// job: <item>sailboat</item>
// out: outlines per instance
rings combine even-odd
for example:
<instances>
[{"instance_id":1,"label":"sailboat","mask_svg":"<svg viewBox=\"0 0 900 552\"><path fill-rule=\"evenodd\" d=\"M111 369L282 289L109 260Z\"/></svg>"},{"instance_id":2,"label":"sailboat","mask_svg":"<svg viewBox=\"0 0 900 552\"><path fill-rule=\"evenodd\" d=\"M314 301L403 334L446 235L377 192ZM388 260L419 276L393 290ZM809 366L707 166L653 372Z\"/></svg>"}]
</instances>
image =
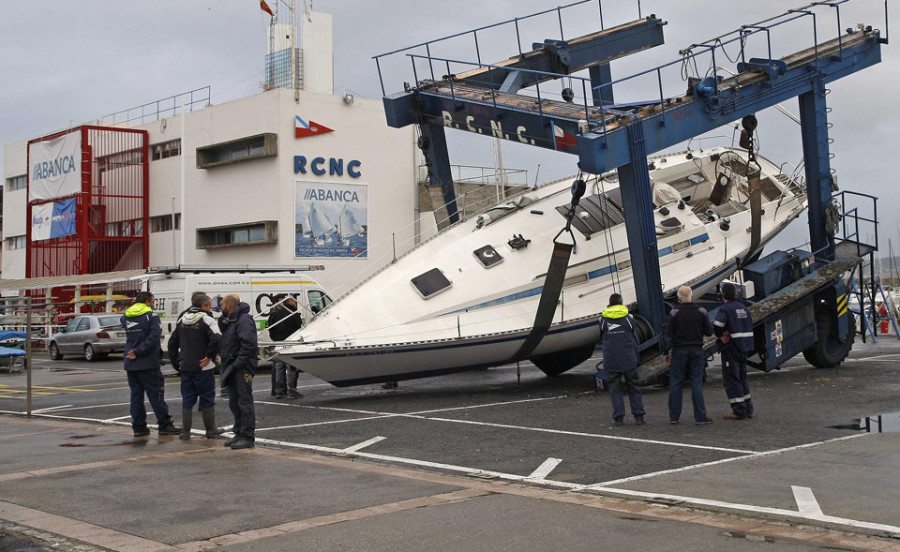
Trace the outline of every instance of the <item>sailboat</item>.
<instances>
[{"instance_id":1,"label":"sailboat","mask_svg":"<svg viewBox=\"0 0 900 552\"><path fill-rule=\"evenodd\" d=\"M536 188L451 227L401 257L327 307L276 350L282 360L338 387L432 376L511 362L531 331L545 281L554 238L564 224L570 205L570 178ZM752 243L747 151L724 147L649 158L663 296L671 298L682 284L691 286L699 296L736 271L738 262L759 253L765 244L806 208L805 186L775 164L758 156L761 202L760 239ZM611 293L621 293L627 305L636 302L635 276L632 272L617 171L592 176L572 222L576 241L552 324L528 358L548 374L556 375L589 358L599 337L598 319Z\"/></svg>"},{"instance_id":2,"label":"sailboat","mask_svg":"<svg viewBox=\"0 0 900 552\"><path fill-rule=\"evenodd\" d=\"M334 224L329 220L327 216L318 209L315 203L311 203L308 218L310 222L310 226L312 233L312 238L313 243L318 245L327 244L331 244L335 230Z\"/></svg>"},{"instance_id":3,"label":"sailboat","mask_svg":"<svg viewBox=\"0 0 900 552\"><path fill-rule=\"evenodd\" d=\"M348 246L350 245L349 237L363 235L364 229L357 221L352 211L345 204L342 209L338 217L337 234L341 245Z\"/></svg>"}]
</instances>

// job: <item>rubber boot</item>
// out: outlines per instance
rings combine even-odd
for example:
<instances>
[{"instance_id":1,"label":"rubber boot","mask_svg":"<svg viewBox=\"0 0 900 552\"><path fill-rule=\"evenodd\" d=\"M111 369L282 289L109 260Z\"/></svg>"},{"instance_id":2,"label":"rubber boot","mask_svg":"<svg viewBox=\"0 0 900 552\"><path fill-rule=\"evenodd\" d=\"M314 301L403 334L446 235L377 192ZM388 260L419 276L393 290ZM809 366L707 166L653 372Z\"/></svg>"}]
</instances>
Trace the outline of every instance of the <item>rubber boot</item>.
<instances>
[{"instance_id":1,"label":"rubber boot","mask_svg":"<svg viewBox=\"0 0 900 552\"><path fill-rule=\"evenodd\" d=\"M183 425L182 430L179 436L179 439L184 440L191 440L192 414L193 410L182 410L182 419Z\"/></svg>"},{"instance_id":2,"label":"rubber boot","mask_svg":"<svg viewBox=\"0 0 900 552\"><path fill-rule=\"evenodd\" d=\"M213 439L225 433L225 430L217 428L215 421L215 411L214 407L200 408L206 432L206 438Z\"/></svg>"}]
</instances>

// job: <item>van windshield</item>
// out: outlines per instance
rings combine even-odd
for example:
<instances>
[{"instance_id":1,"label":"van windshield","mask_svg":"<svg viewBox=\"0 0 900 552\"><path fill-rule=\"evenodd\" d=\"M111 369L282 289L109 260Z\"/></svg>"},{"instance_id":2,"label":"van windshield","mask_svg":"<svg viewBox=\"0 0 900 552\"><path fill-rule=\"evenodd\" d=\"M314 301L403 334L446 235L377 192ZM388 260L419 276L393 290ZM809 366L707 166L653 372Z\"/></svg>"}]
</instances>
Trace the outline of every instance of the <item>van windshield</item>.
<instances>
[{"instance_id":1,"label":"van windshield","mask_svg":"<svg viewBox=\"0 0 900 552\"><path fill-rule=\"evenodd\" d=\"M333 301L327 294L320 290L311 290L307 292L310 309L314 314L319 312L333 302Z\"/></svg>"}]
</instances>

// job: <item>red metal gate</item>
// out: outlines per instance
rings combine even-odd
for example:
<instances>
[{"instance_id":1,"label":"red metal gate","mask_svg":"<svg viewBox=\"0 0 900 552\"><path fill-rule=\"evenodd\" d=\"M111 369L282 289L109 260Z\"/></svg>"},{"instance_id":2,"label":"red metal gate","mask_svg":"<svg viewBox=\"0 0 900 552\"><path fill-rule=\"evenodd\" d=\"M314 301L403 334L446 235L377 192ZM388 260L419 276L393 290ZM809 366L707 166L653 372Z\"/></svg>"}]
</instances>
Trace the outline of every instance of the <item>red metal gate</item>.
<instances>
[{"instance_id":1,"label":"red metal gate","mask_svg":"<svg viewBox=\"0 0 900 552\"><path fill-rule=\"evenodd\" d=\"M148 196L149 186L149 151L147 131L131 129L90 126L82 126L28 142L28 174L29 190L26 259L26 277L64 276L146 268L149 262L148 238L149 214ZM56 140L76 132L81 134L81 187L78 193L57 197L32 200L33 173L42 169L32 165L32 144ZM35 208L46 213L49 204L75 198L75 234L61 237L32 236Z\"/></svg>"}]
</instances>

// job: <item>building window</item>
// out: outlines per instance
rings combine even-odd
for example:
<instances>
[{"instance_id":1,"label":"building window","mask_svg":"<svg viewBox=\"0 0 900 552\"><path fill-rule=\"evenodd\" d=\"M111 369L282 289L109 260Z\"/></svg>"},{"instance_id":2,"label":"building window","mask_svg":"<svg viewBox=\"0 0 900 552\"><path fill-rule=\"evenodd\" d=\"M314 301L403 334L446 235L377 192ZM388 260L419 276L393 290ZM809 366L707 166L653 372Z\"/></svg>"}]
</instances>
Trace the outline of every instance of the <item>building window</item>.
<instances>
[{"instance_id":1,"label":"building window","mask_svg":"<svg viewBox=\"0 0 900 552\"><path fill-rule=\"evenodd\" d=\"M133 219L108 223L105 224L105 237L140 237L144 235L143 230L143 219Z\"/></svg>"},{"instance_id":2,"label":"building window","mask_svg":"<svg viewBox=\"0 0 900 552\"><path fill-rule=\"evenodd\" d=\"M125 167L142 165L143 161L143 152L139 149L136 149L99 157L95 159L97 174L100 175L107 171Z\"/></svg>"},{"instance_id":3,"label":"building window","mask_svg":"<svg viewBox=\"0 0 900 552\"><path fill-rule=\"evenodd\" d=\"M24 249L26 246L26 236L22 235L20 236L14 236L6 239L7 245L7 250L13 250Z\"/></svg>"},{"instance_id":4,"label":"building window","mask_svg":"<svg viewBox=\"0 0 900 552\"><path fill-rule=\"evenodd\" d=\"M257 135L203 147L197 148L196 165L198 169L206 169L269 157L277 156L277 133L266 133Z\"/></svg>"},{"instance_id":5,"label":"building window","mask_svg":"<svg viewBox=\"0 0 900 552\"><path fill-rule=\"evenodd\" d=\"M151 160L155 161L181 155L181 139L177 139L171 141L153 145L150 146L151 152Z\"/></svg>"},{"instance_id":6,"label":"building window","mask_svg":"<svg viewBox=\"0 0 900 552\"><path fill-rule=\"evenodd\" d=\"M7 188L9 191L13 191L27 188L27 175L20 175L7 179Z\"/></svg>"},{"instance_id":7,"label":"building window","mask_svg":"<svg viewBox=\"0 0 900 552\"><path fill-rule=\"evenodd\" d=\"M247 224L197 229L197 249L205 249L250 245L277 244L277 221L261 221Z\"/></svg>"},{"instance_id":8,"label":"building window","mask_svg":"<svg viewBox=\"0 0 900 552\"><path fill-rule=\"evenodd\" d=\"M151 233L164 232L173 230L173 217L170 213L169 215L163 215L151 217L149 220ZM177 212L174 216L174 229L178 230L180 227L181 214Z\"/></svg>"}]
</instances>

